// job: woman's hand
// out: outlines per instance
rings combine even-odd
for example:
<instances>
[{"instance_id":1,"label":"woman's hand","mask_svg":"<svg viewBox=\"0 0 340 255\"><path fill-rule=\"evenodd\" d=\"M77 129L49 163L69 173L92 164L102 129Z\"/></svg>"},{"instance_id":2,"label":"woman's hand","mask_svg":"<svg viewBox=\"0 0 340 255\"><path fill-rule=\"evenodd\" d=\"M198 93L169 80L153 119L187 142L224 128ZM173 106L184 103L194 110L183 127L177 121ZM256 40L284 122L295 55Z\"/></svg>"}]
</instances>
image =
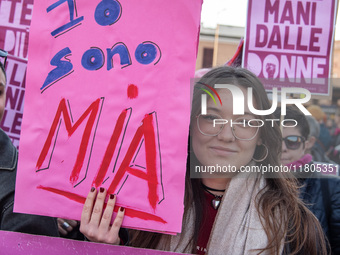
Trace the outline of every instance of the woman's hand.
<instances>
[{"instance_id":1,"label":"woman's hand","mask_svg":"<svg viewBox=\"0 0 340 255\"><path fill-rule=\"evenodd\" d=\"M80 230L90 241L107 243L110 244L120 244L120 239L118 234L123 221L124 213L124 209L122 206L118 211L116 217L111 226L111 221L116 200L116 196L110 193L110 195L105 209L103 213L104 204L106 196L107 191L101 187L98 193L94 186L89 193L85 202L84 205L81 217Z\"/></svg>"},{"instance_id":2,"label":"woman's hand","mask_svg":"<svg viewBox=\"0 0 340 255\"><path fill-rule=\"evenodd\" d=\"M75 228L79 223L78 221L65 219L59 218L57 218L58 228L59 232L61 236L65 236Z\"/></svg>"}]
</instances>

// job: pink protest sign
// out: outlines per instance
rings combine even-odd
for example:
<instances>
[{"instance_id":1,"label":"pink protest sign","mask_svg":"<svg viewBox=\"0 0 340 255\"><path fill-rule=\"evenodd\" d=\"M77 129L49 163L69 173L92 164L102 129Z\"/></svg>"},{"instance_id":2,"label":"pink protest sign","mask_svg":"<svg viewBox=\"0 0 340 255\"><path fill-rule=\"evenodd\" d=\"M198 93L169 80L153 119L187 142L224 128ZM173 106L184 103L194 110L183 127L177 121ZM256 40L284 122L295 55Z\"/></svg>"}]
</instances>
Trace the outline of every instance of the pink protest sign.
<instances>
[{"instance_id":1,"label":"pink protest sign","mask_svg":"<svg viewBox=\"0 0 340 255\"><path fill-rule=\"evenodd\" d=\"M331 67L331 53L334 34L335 16L337 1L333 0L318 0L302 1L294 0L290 1L268 0L249 0L248 5L248 16L244 51L243 66L252 71L263 80L266 89L270 90L274 87L303 87L309 90L312 94L323 95L327 95L330 93L329 82Z\"/></svg>"},{"instance_id":2,"label":"pink protest sign","mask_svg":"<svg viewBox=\"0 0 340 255\"><path fill-rule=\"evenodd\" d=\"M31 25L25 106L20 145L15 205L15 211L20 212L76 219L80 219L83 203L91 187L105 187L109 193L117 194L117 205L127 208L123 225L127 227L175 233L181 231L183 207L184 181L186 165L190 102L190 79L194 74L200 19L201 0L155 1L151 0L129 1L120 0L84 1L67 0L34 1L34 13Z\"/></svg>"},{"instance_id":3,"label":"pink protest sign","mask_svg":"<svg viewBox=\"0 0 340 255\"><path fill-rule=\"evenodd\" d=\"M7 78L6 91L6 102L5 111L0 126L9 136L16 147L18 147L20 135L22 119L24 97L25 93L25 83L27 60L29 27L32 15L33 5L33 0L9 1L0 0L0 48L8 52L8 57L6 67Z\"/></svg>"}]
</instances>

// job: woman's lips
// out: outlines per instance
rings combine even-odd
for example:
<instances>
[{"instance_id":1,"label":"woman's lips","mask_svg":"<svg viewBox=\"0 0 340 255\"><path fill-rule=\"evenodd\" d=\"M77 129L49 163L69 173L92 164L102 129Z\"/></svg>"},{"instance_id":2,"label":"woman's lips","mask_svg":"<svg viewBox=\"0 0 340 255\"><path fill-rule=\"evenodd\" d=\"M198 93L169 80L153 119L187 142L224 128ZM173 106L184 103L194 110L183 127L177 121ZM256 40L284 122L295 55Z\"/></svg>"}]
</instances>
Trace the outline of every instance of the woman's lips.
<instances>
[{"instance_id":1,"label":"woman's lips","mask_svg":"<svg viewBox=\"0 0 340 255\"><path fill-rule=\"evenodd\" d=\"M210 148L215 154L223 156L228 156L236 153L237 151L232 149L219 146L212 146L214 147L210 147Z\"/></svg>"},{"instance_id":2,"label":"woman's lips","mask_svg":"<svg viewBox=\"0 0 340 255\"><path fill-rule=\"evenodd\" d=\"M285 164L290 163L290 159L285 158L281 158L281 162Z\"/></svg>"}]
</instances>

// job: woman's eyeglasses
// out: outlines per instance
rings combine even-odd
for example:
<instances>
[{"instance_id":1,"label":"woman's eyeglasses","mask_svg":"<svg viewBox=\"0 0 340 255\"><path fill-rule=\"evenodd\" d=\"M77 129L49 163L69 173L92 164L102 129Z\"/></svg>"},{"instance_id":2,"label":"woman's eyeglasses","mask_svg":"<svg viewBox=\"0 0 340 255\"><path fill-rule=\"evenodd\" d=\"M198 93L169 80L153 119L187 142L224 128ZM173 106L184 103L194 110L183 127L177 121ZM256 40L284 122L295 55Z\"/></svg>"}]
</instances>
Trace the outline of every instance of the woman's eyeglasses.
<instances>
[{"instance_id":1,"label":"woman's eyeglasses","mask_svg":"<svg viewBox=\"0 0 340 255\"><path fill-rule=\"evenodd\" d=\"M305 139L305 138L301 136L292 135L281 139L284 141L287 149L294 150L296 150L300 148L300 147L302 143L304 147Z\"/></svg>"},{"instance_id":2,"label":"woman's eyeglasses","mask_svg":"<svg viewBox=\"0 0 340 255\"><path fill-rule=\"evenodd\" d=\"M231 121L233 122L233 124L229 124L233 135L236 139L248 141L254 139L258 132L260 124L255 120L249 120L242 117ZM198 129L201 134L208 136L217 136L222 130L226 124L222 123L219 123L219 121L224 119L222 117L216 114L199 114L197 117L197 123Z\"/></svg>"},{"instance_id":3,"label":"woman's eyeglasses","mask_svg":"<svg viewBox=\"0 0 340 255\"><path fill-rule=\"evenodd\" d=\"M3 65L5 67L7 59L8 53L8 52L1 49L0 50L0 58Z\"/></svg>"}]
</instances>

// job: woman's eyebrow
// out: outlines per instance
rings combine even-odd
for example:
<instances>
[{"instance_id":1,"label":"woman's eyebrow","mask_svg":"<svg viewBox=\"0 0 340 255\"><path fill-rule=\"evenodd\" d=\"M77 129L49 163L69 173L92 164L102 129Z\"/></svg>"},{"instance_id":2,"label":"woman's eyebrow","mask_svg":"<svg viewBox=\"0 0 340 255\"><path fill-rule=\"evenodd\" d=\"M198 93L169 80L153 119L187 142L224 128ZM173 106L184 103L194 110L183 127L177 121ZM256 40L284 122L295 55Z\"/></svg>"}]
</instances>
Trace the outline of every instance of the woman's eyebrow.
<instances>
[{"instance_id":1,"label":"woman's eyebrow","mask_svg":"<svg viewBox=\"0 0 340 255\"><path fill-rule=\"evenodd\" d=\"M244 116L248 115L251 116L258 117L256 115L250 112L244 112Z\"/></svg>"},{"instance_id":2,"label":"woman's eyebrow","mask_svg":"<svg viewBox=\"0 0 340 255\"><path fill-rule=\"evenodd\" d=\"M219 113L221 113L221 109L213 107L207 107L207 110L213 111L213 112L221 114ZM245 114L239 115L234 115L237 116L241 116L239 117L246 116L250 116L256 118L254 117L258 117L259 116L252 114L254 113L248 112L243 113Z\"/></svg>"},{"instance_id":3,"label":"woman's eyebrow","mask_svg":"<svg viewBox=\"0 0 340 255\"><path fill-rule=\"evenodd\" d=\"M207 107L207 110L210 110L215 112L220 113L220 109L213 107Z\"/></svg>"}]
</instances>

